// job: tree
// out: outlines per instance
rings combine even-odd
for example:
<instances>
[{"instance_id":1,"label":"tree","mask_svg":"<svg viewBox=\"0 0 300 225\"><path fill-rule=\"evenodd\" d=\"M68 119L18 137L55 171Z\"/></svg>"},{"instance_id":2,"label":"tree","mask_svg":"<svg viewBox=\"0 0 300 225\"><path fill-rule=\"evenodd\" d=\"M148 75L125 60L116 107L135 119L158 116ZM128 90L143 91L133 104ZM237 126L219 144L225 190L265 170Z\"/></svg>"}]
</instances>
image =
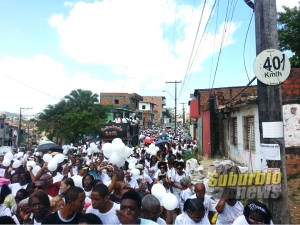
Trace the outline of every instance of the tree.
<instances>
[{"instance_id":1,"label":"tree","mask_svg":"<svg viewBox=\"0 0 300 225\"><path fill-rule=\"evenodd\" d=\"M300 6L292 8L289 8L285 6L283 6L284 10L284 12L280 12L278 18L278 30L279 46L280 50L284 51L285 50L289 50L293 52L295 54L290 58L291 66L294 67L300 67Z\"/></svg>"},{"instance_id":2,"label":"tree","mask_svg":"<svg viewBox=\"0 0 300 225\"><path fill-rule=\"evenodd\" d=\"M44 131L47 133L50 140L54 137L60 137L65 138L75 143L76 143L83 138L83 135L97 135L98 131L98 125L106 120L107 116L108 108L100 105L97 94L93 94L90 90L84 90L79 89L73 90L70 94L65 96L60 102L54 105L48 105L38 116L38 120L37 124L39 131Z\"/></svg>"}]
</instances>

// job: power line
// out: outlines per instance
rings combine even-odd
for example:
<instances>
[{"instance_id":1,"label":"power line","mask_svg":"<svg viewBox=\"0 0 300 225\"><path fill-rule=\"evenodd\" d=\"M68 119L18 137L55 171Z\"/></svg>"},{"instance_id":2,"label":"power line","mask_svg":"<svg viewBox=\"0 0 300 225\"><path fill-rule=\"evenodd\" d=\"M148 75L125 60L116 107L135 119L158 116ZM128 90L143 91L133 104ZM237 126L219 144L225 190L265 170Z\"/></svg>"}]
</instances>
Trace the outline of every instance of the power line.
<instances>
[{"instance_id":1,"label":"power line","mask_svg":"<svg viewBox=\"0 0 300 225\"><path fill-rule=\"evenodd\" d=\"M44 94L57 99L61 99L57 97L47 93L36 88L22 82L16 79L11 77L4 74L1 74L4 76L17 82L23 85L33 89Z\"/></svg>"}]
</instances>

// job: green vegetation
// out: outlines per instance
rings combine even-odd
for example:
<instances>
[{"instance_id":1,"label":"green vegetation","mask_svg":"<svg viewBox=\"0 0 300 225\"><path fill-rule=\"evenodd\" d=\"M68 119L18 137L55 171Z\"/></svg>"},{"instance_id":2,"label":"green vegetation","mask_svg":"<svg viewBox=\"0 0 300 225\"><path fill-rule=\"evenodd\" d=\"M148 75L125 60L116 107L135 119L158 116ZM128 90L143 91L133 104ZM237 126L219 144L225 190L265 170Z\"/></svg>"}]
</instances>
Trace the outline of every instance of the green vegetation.
<instances>
[{"instance_id":1,"label":"green vegetation","mask_svg":"<svg viewBox=\"0 0 300 225\"><path fill-rule=\"evenodd\" d=\"M300 34L299 36L300 30L300 6L292 8L289 8L285 6L283 6L284 10L284 12L280 12L278 18L278 30L279 46L281 51L289 50L293 52L295 54L290 58L291 66L294 67L300 67Z\"/></svg>"},{"instance_id":2,"label":"green vegetation","mask_svg":"<svg viewBox=\"0 0 300 225\"><path fill-rule=\"evenodd\" d=\"M55 137L59 137L67 139L74 143L78 143L78 141L83 139L84 135L97 135L98 131L98 125L105 122L108 112L108 108L100 105L97 94L93 94L90 90L84 90L79 89L73 90L70 94L65 96L61 101L54 105L49 105L38 115L37 120L37 125L39 132L43 131L47 133L47 137L51 140Z\"/></svg>"}]
</instances>

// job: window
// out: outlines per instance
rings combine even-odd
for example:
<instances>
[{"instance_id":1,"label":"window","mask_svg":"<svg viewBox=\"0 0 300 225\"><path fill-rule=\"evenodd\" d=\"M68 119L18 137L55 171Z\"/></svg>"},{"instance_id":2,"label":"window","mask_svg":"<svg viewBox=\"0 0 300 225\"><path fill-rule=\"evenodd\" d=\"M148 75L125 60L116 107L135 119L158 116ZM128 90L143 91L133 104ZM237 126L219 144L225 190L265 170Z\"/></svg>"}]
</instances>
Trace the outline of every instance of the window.
<instances>
[{"instance_id":1,"label":"window","mask_svg":"<svg viewBox=\"0 0 300 225\"><path fill-rule=\"evenodd\" d=\"M247 150L249 150L249 142L251 146L251 150L255 150L255 132L254 121L254 117L245 117L244 120L244 148Z\"/></svg>"},{"instance_id":2,"label":"window","mask_svg":"<svg viewBox=\"0 0 300 225\"><path fill-rule=\"evenodd\" d=\"M115 101L115 104L119 104L119 100L117 99L113 100Z\"/></svg>"},{"instance_id":3,"label":"window","mask_svg":"<svg viewBox=\"0 0 300 225\"><path fill-rule=\"evenodd\" d=\"M142 105L142 109L145 109L146 108L145 105Z\"/></svg>"},{"instance_id":4,"label":"window","mask_svg":"<svg viewBox=\"0 0 300 225\"><path fill-rule=\"evenodd\" d=\"M233 118L232 121L232 142L235 146L236 145L238 144L237 133L237 118Z\"/></svg>"}]
</instances>

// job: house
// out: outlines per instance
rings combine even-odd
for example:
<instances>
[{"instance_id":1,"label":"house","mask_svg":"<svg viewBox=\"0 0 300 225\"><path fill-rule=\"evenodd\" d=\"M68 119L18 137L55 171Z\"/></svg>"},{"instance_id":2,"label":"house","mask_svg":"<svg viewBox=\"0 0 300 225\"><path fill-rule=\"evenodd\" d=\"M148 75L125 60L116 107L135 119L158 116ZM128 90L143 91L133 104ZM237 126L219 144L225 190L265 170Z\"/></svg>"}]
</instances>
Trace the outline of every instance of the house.
<instances>
[{"instance_id":1,"label":"house","mask_svg":"<svg viewBox=\"0 0 300 225\"><path fill-rule=\"evenodd\" d=\"M158 125L159 126L163 124L163 113L165 110L164 106L166 106L166 98L163 96L143 96L143 101L151 103L155 104L154 105L153 111L155 112L154 117L154 124Z\"/></svg>"},{"instance_id":2,"label":"house","mask_svg":"<svg viewBox=\"0 0 300 225\"><path fill-rule=\"evenodd\" d=\"M143 101L143 97L135 93L100 93L100 104L104 106L109 106L110 108L110 113L108 116L108 121L113 121L117 114L121 117L124 118L124 117L128 118L133 115L137 115L137 118L138 116L141 122L142 120L142 115L140 111L139 110L139 101Z\"/></svg>"},{"instance_id":3,"label":"house","mask_svg":"<svg viewBox=\"0 0 300 225\"><path fill-rule=\"evenodd\" d=\"M193 99L189 101L190 109L190 116L196 126L194 135L198 136L199 148L200 152L206 157L216 155L216 154L225 156L237 163L257 169L261 169L260 146L260 138L258 114L257 95L257 86L249 86L247 87L233 87L209 89L198 89L194 91ZM300 148L300 69L293 68L288 79L281 84L282 98L282 106L286 155L286 159L287 175L295 174L300 172L300 156L299 152Z\"/></svg>"},{"instance_id":4,"label":"house","mask_svg":"<svg viewBox=\"0 0 300 225\"><path fill-rule=\"evenodd\" d=\"M156 125L157 123L157 119L155 117L157 111L154 110L155 104L151 102L147 102L143 101L144 102L139 102L139 110L142 111L143 117L142 115L143 125L144 128L149 128L153 126L151 125Z\"/></svg>"}]
</instances>

